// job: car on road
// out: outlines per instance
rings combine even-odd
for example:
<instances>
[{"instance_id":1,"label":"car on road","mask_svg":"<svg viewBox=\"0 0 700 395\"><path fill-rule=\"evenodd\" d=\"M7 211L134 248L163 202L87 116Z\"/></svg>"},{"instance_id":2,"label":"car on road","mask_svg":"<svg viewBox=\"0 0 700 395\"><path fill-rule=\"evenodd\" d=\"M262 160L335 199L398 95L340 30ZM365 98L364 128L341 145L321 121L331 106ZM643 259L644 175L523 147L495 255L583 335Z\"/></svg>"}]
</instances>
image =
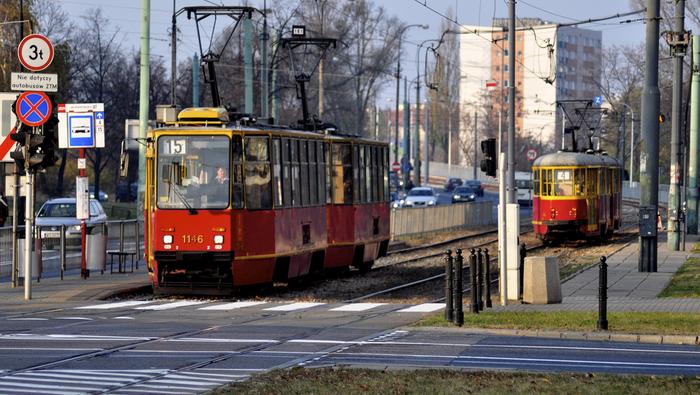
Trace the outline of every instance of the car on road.
<instances>
[{"instance_id":1,"label":"car on road","mask_svg":"<svg viewBox=\"0 0 700 395\"><path fill-rule=\"evenodd\" d=\"M60 235L61 225L65 225L65 232L66 242L71 244L78 243L81 237L80 220L76 218L76 198L57 198L46 201L39 210L35 219L35 223L39 230L41 238L44 239L44 246L49 249L55 245L60 244ZM96 231L101 231L101 225L106 224L107 216L101 205L97 200L90 199L90 218L85 221L88 228L97 227Z\"/></svg>"},{"instance_id":2,"label":"car on road","mask_svg":"<svg viewBox=\"0 0 700 395\"><path fill-rule=\"evenodd\" d=\"M459 186L463 185L463 181L460 178L452 177L446 181L444 188L445 191L450 192L456 188L458 186Z\"/></svg>"},{"instance_id":3,"label":"car on road","mask_svg":"<svg viewBox=\"0 0 700 395\"><path fill-rule=\"evenodd\" d=\"M398 192L393 192L393 190L390 194L391 200L390 205L391 203L391 208L399 208L403 207L404 200L401 198Z\"/></svg>"},{"instance_id":4,"label":"car on road","mask_svg":"<svg viewBox=\"0 0 700 395\"><path fill-rule=\"evenodd\" d=\"M101 201L107 201L109 197L109 195L103 191L101 189L99 192L99 196L98 200ZM89 186L89 191L90 199L95 199L95 195L94 186Z\"/></svg>"},{"instance_id":5,"label":"car on road","mask_svg":"<svg viewBox=\"0 0 700 395\"><path fill-rule=\"evenodd\" d=\"M470 187L475 191L477 196L482 198L484 194L484 190L482 184L480 180L466 180L464 183L465 186L469 186Z\"/></svg>"},{"instance_id":6,"label":"car on road","mask_svg":"<svg viewBox=\"0 0 700 395\"><path fill-rule=\"evenodd\" d=\"M436 206L438 199L438 197L433 188L427 187L417 187L410 190L407 194L403 204L404 207L417 207Z\"/></svg>"},{"instance_id":7,"label":"car on road","mask_svg":"<svg viewBox=\"0 0 700 395\"><path fill-rule=\"evenodd\" d=\"M461 187L456 187L453 191L452 199L452 203L471 202L475 201L477 194L476 190L471 187L467 186L459 186Z\"/></svg>"}]
</instances>

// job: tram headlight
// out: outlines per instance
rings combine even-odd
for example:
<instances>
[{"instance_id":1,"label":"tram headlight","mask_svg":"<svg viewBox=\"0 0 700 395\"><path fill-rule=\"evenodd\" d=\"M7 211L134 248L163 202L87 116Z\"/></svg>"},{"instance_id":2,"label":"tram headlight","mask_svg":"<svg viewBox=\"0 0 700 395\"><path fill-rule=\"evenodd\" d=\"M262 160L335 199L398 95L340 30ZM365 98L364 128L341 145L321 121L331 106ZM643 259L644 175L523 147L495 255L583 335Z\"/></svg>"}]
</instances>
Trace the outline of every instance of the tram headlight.
<instances>
[{"instance_id":1,"label":"tram headlight","mask_svg":"<svg viewBox=\"0 0 700 395\"><path fill-rule=\"evenodd\" d=\"M215 235L214 238L214 243L217 244L223 244L224 240L224 236L222 235Z\"/></svg>"},{"instance_id":2,"label":"tram headlight","mask_svg":"<svg viewBox=\"0 0 700 395\"><path fill-rule=\"evenodd\" d=\"M164 235L163 238L163 243L166 244L172 244L173 240L173 236L171 235Z\"/></svg>"}]
</instances>

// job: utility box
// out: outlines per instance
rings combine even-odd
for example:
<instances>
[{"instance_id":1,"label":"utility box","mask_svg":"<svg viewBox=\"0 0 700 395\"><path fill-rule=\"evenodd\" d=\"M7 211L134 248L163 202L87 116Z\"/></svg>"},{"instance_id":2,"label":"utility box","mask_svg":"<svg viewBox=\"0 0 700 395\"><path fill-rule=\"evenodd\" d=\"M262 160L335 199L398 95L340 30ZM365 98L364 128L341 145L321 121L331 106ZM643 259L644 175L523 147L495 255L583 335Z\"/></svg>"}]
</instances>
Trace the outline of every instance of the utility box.
<instances>
[{"instance_id":1,"label":"utility box","mask_svg":"<svg viewBox=\"0 0 700 395\"><path fill-rule=\"evenodd\" d=\"M558 265L558 258L555 256L547 256L541 257L536 256L525 258L524 267L524 279L523 302L531 304L554 304L562 302L562 297L560 277Z\"/></svg>"},{"instance_id":2,"label":"utility box","mask_svg":"<svg viewBox=\"0 0 700 395\"><path fill-rule=\"evenodd\" d=\"M639 233L641 237L653 237L657 235L657 217L658 213L657 210L652 207L639 207Z\"/></svg>"},{"instance_id":3,"label":"utility box","mask_svg":"<svg viewBox=\"0 0 700 395\"><path fill-rule=\"evenodd\" d=\"M506 233L507 255L507 299L517 301L521 292L519 283L520 273L520 258L519 237L520 229L519 204L506 204Z\"/></svg>"},{"instance_id":4,"label":"utility box","mask_svg":"<svg viewBox=\"0 0 700 395\"><path fill-rule=\"evenodd\" d=\"M41 250L36 248L32 248L31 255L31 278L40 278L42 270ZM18 259L19 277L25 277L25 239L18 239Z\"/></svg>"}]
</instances>

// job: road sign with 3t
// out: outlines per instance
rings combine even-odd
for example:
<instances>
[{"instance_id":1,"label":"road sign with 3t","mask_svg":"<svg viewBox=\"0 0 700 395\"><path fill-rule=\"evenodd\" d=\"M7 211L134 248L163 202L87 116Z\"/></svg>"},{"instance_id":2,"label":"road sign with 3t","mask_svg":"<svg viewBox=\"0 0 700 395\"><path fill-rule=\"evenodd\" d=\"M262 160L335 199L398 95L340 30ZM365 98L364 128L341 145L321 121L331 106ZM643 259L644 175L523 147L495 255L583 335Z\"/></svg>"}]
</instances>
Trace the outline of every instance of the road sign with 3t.
<instances>
[{"instance_id":1,"label":"road sign with 3t","mask_svg":"<svg viewBox=\"0 0 700 395\"><path fill-rule=\"evenodd\" d=\"M24 67L31 71L40 71L48 67L51 63L54 57L54 47L48 38L39 34L30 34L22 39L18 48L18 56L21 63Z\"/></svg>"}]
</instances>

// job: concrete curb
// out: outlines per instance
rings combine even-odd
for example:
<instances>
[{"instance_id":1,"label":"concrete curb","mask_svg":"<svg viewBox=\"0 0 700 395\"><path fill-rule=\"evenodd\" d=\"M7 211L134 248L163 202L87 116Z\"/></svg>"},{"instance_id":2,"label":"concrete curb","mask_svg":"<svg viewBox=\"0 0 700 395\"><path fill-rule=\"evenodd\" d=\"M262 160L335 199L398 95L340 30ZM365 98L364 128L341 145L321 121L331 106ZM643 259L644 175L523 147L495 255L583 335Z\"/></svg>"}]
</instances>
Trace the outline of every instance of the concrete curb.
<instances>
[{"instance_id":1,"label":"concrete curb","mask_svg":"<svg viewBox=\"0 0 700 395\"><path fill-rule=\"evenodd\" d=\"M700 337L693 335L655 335L641 334L619 333L602 331L596 332L561 331L541 330L526 330L493 328L493 329L473 327L450 328L434 327L404 327L401 329L419 332L454 333L509 336L528 337L555 338L573 340L607 341L618 342L627 342L653 344L700 345Z\"/></svg>"},{"instance_id":2,"label":"concrete curb","mask_svg":"<svg viewBox=\"0 0 700 395\"><path fill-rule=\"evenodd\" d=\"M152 287L149 283L144 285L132 286L133 287L118 289L100 289L88 290L80 294L75 295L66 299L71 301L94 300L106 300L136 293L149 293L152 291Z\"/></svg>"}]
</instances>

